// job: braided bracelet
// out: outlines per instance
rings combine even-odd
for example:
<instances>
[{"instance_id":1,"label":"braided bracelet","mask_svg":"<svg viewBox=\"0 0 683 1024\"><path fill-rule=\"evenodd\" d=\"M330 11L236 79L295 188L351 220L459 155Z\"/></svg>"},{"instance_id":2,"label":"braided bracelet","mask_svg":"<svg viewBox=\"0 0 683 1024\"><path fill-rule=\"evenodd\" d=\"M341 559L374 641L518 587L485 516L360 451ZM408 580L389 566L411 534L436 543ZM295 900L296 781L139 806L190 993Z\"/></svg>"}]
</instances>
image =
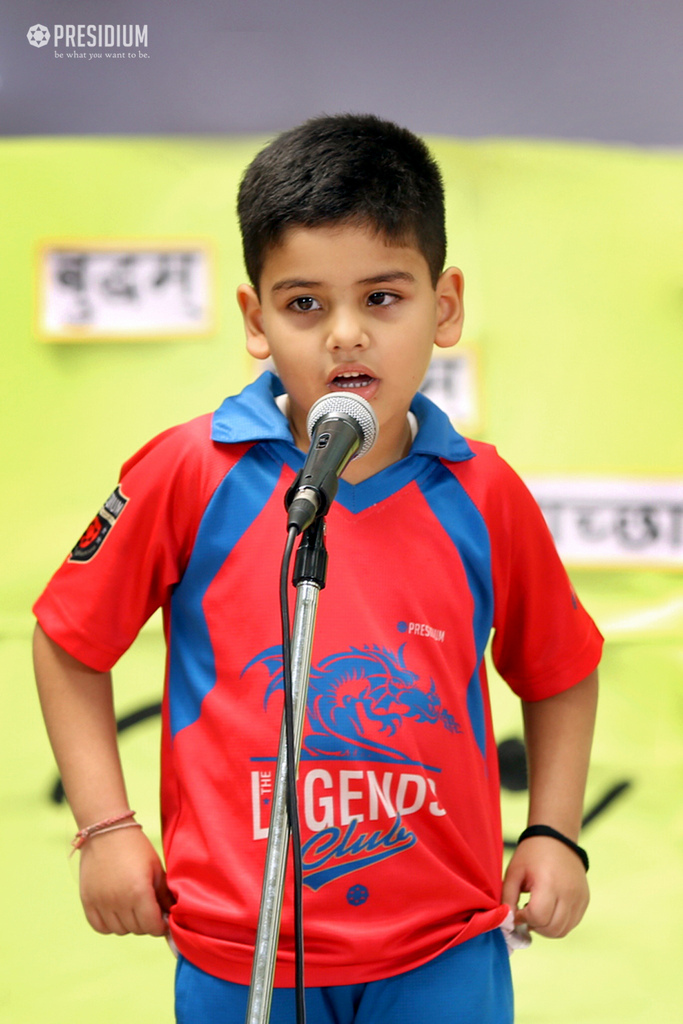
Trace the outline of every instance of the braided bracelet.
<instances>
[{"instance_id":1,"label":"braided bracelet","mask_svg":"<svg viewBox=\"0 0 683 1024\"><path fill-rule=\"evenodd\" d=\"M518 845L526 839L540 836L553 838L561 842L571 849L579 858L587 872L589 868L589 859L585 850L562 833L549 826L540 824L530 826L524 830L517 841Z\"/></svg>"},{"instance_id":2,"label":"braided bracelet","mask_svg":"<svg viewBox=\"0 0 683 1024\"><path fill-rule=\"evenodd\" d=\"M70 856L77 850L81 848L89 839L96 835L124 828L134 827L141 828L142 826L133 820L136 812L129 810L121 814L98 822L79 830L72 841L72 850Z\"/></svg>"}]
</instances>

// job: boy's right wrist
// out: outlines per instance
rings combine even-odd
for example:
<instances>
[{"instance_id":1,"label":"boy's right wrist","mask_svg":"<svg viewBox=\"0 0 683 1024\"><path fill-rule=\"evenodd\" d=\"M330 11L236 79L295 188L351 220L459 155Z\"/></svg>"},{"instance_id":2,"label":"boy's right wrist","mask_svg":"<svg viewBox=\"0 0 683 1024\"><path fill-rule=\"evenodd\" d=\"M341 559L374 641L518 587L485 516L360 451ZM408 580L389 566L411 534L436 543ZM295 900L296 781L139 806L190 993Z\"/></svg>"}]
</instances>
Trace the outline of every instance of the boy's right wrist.
<instances>
[{"instance_id":1,"label":"boy's right wrist","mask_svg":"<svg viewBox=\"0 0 683 1024\"><path fill-rule=\"evenodd\" d=\"M88 842L94 838L103 834L128 828L142 828L141 824L135 821L136 812L129 809L118 814L100 820L78 830L71 844L73 848L70 855L71 856Z\"/></svg>"}]
</instances>

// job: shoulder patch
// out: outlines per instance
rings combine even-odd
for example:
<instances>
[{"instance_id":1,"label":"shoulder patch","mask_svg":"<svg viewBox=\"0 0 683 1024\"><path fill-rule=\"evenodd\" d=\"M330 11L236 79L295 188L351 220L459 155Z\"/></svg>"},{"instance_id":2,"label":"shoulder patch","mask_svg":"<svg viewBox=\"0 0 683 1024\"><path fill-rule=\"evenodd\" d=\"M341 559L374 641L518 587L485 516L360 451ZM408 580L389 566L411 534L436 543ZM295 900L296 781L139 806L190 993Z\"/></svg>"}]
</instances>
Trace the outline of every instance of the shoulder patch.
<instances>
[{"instance_id":1,"label":"shoulder patch","mask_svg":"<svg viewBox=\"0 0 683 1024\"><path fill-rule=\"evenodd\" d=\"M89 562L97 554L129 500L117 486L113 492L88 526L71 552L68 558L68 562Z\"/></svg>"}]
</instances>

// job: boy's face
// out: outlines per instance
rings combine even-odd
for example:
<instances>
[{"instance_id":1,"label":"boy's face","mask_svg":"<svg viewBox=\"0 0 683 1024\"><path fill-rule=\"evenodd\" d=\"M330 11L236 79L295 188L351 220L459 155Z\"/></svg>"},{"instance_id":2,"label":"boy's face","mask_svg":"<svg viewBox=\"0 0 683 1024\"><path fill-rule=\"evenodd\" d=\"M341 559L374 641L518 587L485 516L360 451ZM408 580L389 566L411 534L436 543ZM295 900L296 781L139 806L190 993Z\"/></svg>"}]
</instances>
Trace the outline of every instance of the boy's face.
<instances>
[{"instance_id":1,"label":"boy's face","mask_svg":"<svg viewBox=\"0 0 683 1024\"><path fill-rule=\"evenodd\" d=\"M408 408L425 375L435 345L446 348L458 342L462 328L462 274L453 267L444 272L434 288L425 257L413 246L392 244L366 227L343 224L310 228L298 227L288 230L281 243L267 254L260 284L260 298L250 285L239 286L238 299L245 321L248 351L258 359L272 358L289 398L289 417L296 443L306 452L309 446L305 420L312 403L327 393L350 390L371 402L381 427L375 448L359 462L374 472L406 455L410 439L406 419Z\"/></svg>"}]
</instances>

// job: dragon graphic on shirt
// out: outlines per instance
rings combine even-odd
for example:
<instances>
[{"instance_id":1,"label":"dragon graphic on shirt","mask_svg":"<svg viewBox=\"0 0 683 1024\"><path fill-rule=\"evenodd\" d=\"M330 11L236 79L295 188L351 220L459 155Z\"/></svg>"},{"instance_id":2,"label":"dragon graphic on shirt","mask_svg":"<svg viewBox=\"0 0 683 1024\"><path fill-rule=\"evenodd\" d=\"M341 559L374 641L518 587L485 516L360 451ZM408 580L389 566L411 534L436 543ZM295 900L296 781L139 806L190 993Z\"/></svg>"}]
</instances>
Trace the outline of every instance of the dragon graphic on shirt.
<instances>
[{"instance_id":1,"label":"dragon graphic on shirt","mask_svg":"<svg viewBox=\"0 0 683 1024\"><path fill-rule=\"evenodd\" d=\"M396 653L379 646L351 647L346 651L328 656L311 668L307 708L310 731L303 741L302 759L358 759L410 764L421 764L389 744L381 742L379 736L393 737L408 718L420 723L439 724L452 733L460 733L460 726L440 701L433 678L427 686L405 664L403 643ZM258 663L265 665L271 677L263 700L266 707L272 694L284 687L282 650L279 645L266 649L248 663L242 674Z\"/></svg>"}]
</instances>

